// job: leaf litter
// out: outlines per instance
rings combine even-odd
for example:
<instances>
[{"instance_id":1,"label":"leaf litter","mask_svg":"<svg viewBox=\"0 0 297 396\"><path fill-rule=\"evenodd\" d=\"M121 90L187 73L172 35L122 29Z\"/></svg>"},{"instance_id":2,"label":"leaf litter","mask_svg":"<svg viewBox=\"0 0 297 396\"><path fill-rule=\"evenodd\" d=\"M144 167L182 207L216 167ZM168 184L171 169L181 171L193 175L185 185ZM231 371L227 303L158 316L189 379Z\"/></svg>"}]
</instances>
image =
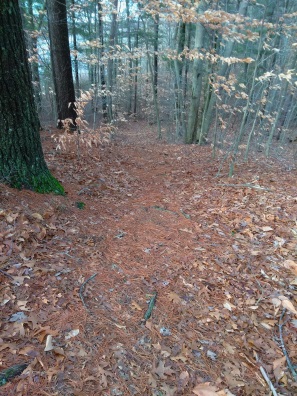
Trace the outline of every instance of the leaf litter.
<instances>
[{"instance_id":1,"label":"leaf litter","mask_svg":"<svg viewBox=\"0 0 297 396\"><path fill-rule=\"evenodd\" d=\"M295 377L297 328L297 201L296 170L286 171L280 162L258 158L248 164L239 164L232 182L225 176L215 177L219 160L210 161L210 148L159 143L150 127L138 123L129 127L123 126L109 145L89 149L78 160L74 152L58 153L53 148L53 140L44 132L42 137L48 165L67 190L66 196L38 195L30 191L18 191L0 185L0 285L1 324L0 331L1 371L17 366L17 376L2 384L0 394L7 395L202 395L266 395L273 391L280 395L293 395L297 393L297 381ZM82 191L86 191L83 210L77 206ZM255 179L261 188L253 188ZM152 295L157 297L152 305Z\"/></svg>"}]
</instances>

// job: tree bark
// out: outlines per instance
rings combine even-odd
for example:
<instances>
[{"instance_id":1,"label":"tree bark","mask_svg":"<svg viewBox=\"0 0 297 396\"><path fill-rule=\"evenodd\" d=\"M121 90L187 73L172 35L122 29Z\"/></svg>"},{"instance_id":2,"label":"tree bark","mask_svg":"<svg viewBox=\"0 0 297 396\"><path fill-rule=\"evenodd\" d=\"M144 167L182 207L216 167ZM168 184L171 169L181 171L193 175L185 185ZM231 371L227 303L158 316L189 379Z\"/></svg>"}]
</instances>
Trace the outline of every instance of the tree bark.
<instances>
[{"instance_id":1,"label":"tree bark","mask_svg":"<svg viewBox=\"0 0 297 396\"><path fill-rule=\"evenodd\" d=\"M116 43L117 23L117 18L118 0L113 0L114 11L112 15L111 27L110 31L109 42L109 55L108 64L107 77L109 96L108 94L107 101L108 105L107 107L108 121L111 122L113 121L113 107L112 98L113 86L114 82L113 75L114 61L110 52L113 52L113 48Z\"/></svg>"},{"instance_id":2,"label":"tree bark","mask_svg":"<svg viewBox=\"0 0 297 396\"><path fill-rule=\"evenodd\" d=\"M194 143L196 135L196 131L198 123L199 112L200 100L202 89L203 65L204 61L198 58L194 60L192 82L192 88L190 102L190 108L189 113L188 124L186 133L185 138L185 143ZM203 46L204 43L205 29L199 21L196 26L195 41L195 48L199 52ZM205 11L206 7L206 3L204 0L199 3L199 8L198 13L201 14Z\"/></svg>"},{"instance_id":3,"label":"tree bark","mask_svg":"<svg viewBox=\"0 0 297 396\"><path fill-rule=\"evenodd\" d=\"M100 81L102 96L102 108L103 120L107 122L107 104L106 89L105 68L104 64L102 60L104 49L104 38L103 19L102 12L103 14L102 5L100 1L98 3L98 27L99 41L100 45L98 51L99 60L100 68Z\"/></svg>"},{"instance_id":4,"label":"tree bark","mask_svg":"<svg viewBox=\"0 0 297 396\"><path fill-rule=\"evenodd\" d=\"M154 88L157 96L158 92L158 51L159 45L158 47L159 37L159 14L156 14L154 18L154 53L153 60L154 80Z\"/></svg>"},{"instance_id":5,"label":"tree bark","mask_svg":"<svg viewBox=\"0 0 297 396\"><path fill-rule=\"evenodd\" d=\"M57 126L62 129L63 125L63 120L70 119L75 127L76 110L75 112L75 93L73 81L68 33L66 4L66 0L47 0L47 8L50 44L51 62L56 98L56 103L58 119Z\"/></svg>"},{"instance_id":6,"label":"tree bark","mask_svg":"<svg viewBox=\"0 0 297 396\"><path fill-rule=\"evenodd\" d=\"M30 65L31 69L34 95L37 108L39 115L41 112L41 88L39 71L38 60L38 56L37 35L33 31L39 26L35 27L33 11L33 0L28 0L29 23L30 32L29 37L29 54L33 59Z\"/></svg>"},{"instance_id":7,"label":"tree bark","mask_svg":"<svg viewBox=\"0 0 297 396\"><path fill-rule=\"evenodd\" d=\"M34 100L31 78L25 45L20 9L17 1L1 0L0 9L0 94L0 180L16 188L28 188L41 193L55 192L63 194L64 190L60 184L50 173L44 159L39 132L39 122Z\"/></svg>"},{"instance_id":8,"label":"tree bark","mask_svg":"<svg viewBox=\"0 0 297 396\"><path fill-rule=\"evenodd\" d=\"M127 103L127 111L128 115L131 115L132 111L132 92L133 88L132 83L132 75L133 63L131 57L129 59L129 73L128 71L130 85L129 83L129 95ZM128 41L128 45L130 52L132 52L131 33L130 11L130 0L126 0L126 4L127 24L127 32L128 38L127 36Z\"/></svg>"},{"instance_id":9,"label":"tree bark","mask_svg":"<svg viewBox=\"0 0 297 396\"><path fill-rule=\"evenodd\" d=\"M216 95L212 89L208 102L206 100L206 107L204 110L204 118L199 135L199 144L204 144L210 128L213 117L213 110L216 100ZM226 43L225 48L223 55L224 58L229 58L233 51L235 40L231 40ZM245 17L248 8L249 0L242 0L239 7L238 14ZM221 64L218 74L220 76L226 76L229 69L228 63L225 62Z\"/></svg>"},{"instance_id":10,"label":"tree bark","mask_svg":"<svg viewBox=\"0 0 297 396\"><path fill-rule=\"evenodd\" d=\"M75 77L75 81L76 95L79 95L79 76L78 57L77 55L78 51L77 42L76 25L76 21L75 23L76 18L74 8L75 10L75 0L72 0L72 10L71 14L72 24L73 47L74 53L74 65Z\"/></svg>"},{"instance_id":11,"label":"tree bark","mask_svg":"<svg viewBox=\"0 0 297 396\"><path fill-rule=\"evenodd\" d=\"M136 117L137 111L137 103L138 83L138 71L139 61L138 57L136 57L134 65L134 96L133 111L134 117ZM134 49L137 50L138 50L139 42L139 34L140 22L140 18L138 17L137 23L137 27L135 39Z\"/></svg>"},{"instance_id":12,"label":"tree bark","mask_svg":"<svg viewBox=\"0 0 297 396\"><path fill-rule=\"evenodd\" d=\"M183 102L184 102L182 86L182 82L183 66L185 60L183 56L182 60L176 59L174 60L175 78L175 91L176 113L176 137L185 136L186 131L183 107L184 106ZM177 39L177 53L178 57L183 51L185 46L185 38L186 24L181 21L178 26L177 36L176 41Z\"/></svg>"}]
</instances>

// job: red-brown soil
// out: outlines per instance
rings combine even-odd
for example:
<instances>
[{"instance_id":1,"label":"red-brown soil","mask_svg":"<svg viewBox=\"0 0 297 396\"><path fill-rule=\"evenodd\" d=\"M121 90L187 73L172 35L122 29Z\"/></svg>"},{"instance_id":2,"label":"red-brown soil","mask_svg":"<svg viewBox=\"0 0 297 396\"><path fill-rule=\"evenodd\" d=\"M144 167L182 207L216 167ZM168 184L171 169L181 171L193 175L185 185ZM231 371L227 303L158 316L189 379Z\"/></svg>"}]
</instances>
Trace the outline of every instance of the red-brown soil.
<instances>
[{"instance_id":1,"label":"red-brown soil","mask_svg":"<svg viewBox=\"0 0 297 396\"><path fill-rule=\"evenodd\" d=\"M136 123L119 129L110 143L88 151L83 149L79 160L72 152L58 153L49 132L43 132L44 151L52 173L64 184L67 196L39 195L27 190L17 191L2 185L0 189L0 293L1 299L0 370L19 363L27 363L28 367L22 374L0 388L0 395L56 395L60 396L137 395L171 396L176 395L269 395L269 388L259 368L263 368L279 395L297 395L297 381L287 363L279 333L293 366L297 364L297 296L297 197L296 170L288 170L279 163L261 159L237 166L235 177L216 176L220 161L211 159L211 148L159 143L152 128L144 124ZM144 317L154 293L157 298L150 318L145 322ZM44 351L47 342L49 351Z\"/></svg>"}]
</instances>

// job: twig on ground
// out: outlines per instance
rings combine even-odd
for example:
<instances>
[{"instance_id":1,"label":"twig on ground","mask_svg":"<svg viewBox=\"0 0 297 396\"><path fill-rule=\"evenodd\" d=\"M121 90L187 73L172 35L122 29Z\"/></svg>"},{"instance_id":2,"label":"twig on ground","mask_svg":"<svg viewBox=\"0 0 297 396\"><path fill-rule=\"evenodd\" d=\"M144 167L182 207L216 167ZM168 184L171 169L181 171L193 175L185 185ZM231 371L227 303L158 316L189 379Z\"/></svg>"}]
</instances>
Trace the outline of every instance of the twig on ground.
<instances>
[{"instance_id":1,"label":"twig on ground","mask_svg":"<svg viewBox=\"0 0 297 396\"><path fill-rule=\"evenodd\" d=\"M88 308L84 300L83 293L85 285L91 280L96 277L98 273L96 273L94 274L85 281L84 281L80 287L79 291L79 295L82 302L85 308L88 310Z\"/></svg>"},{"instance_id":2,"label":"twig on ground","mask_svg":"<svg viewBox=\"0 0 297 396\"><path fill-rule=\"evenodd\" d=\"M265 370L262 366L258 367L260 368L261 373L263 377L267 383L273 395L274 396L278 396L278 395L274 387L267 374Z\"/></svg>"},{"instance_id":3,"label":"twig on ground","mask_svg":"<svg viewBox=\"0 0 297 396\"><path fill-rule=\"evenodd\" d=\"M278 396L278 395L273 385L266 372L264 368L260 365L259 368L263 377L268 385L273 395L274 396ZM256 360L259 364L260 361L257 354L256 355Z\"/></svg>"},{"instance_id":4,"label":"twig on ground","mask_svg":"<svg viewBox=\"0 0 297 396\"><path fill-rule=\"evenodd\" d=\"M11 276L11 275L6 273L6 272L1 269L0 268L0 273L1 273L11 279L14 280L13 276Z\"/></svg>"},{"instance_id":5,"label":"twig on ground","mask_svg":"<svg viewBox=\"0 0 297 396\"><path fill-rule=\"evenodd\" d=\"M249 183L241 184L235 184L223 183L219 183L220 186L237 187L245 187L254 189L263 191L267 191L271 192L272 190L268 188L262 187L258 185L254 185Z\"/></svg>"},{"instance_id":6,"label":"twig on ground","mask_svg":"<svg viewBox=\"0 0 297 396\"><path fill-rule=\"evenodd\" d=\"M286 309L284 309L280 317L279 324L279 335L281 347L284 355L285 355L288 366L292 374L293 378L296 383L297 379L297 374L291 361L287 352L284 342L283 338L282 329L285 324L285 322L282 322L284 315L285 315Z\"/></svg>"}]
</instances>

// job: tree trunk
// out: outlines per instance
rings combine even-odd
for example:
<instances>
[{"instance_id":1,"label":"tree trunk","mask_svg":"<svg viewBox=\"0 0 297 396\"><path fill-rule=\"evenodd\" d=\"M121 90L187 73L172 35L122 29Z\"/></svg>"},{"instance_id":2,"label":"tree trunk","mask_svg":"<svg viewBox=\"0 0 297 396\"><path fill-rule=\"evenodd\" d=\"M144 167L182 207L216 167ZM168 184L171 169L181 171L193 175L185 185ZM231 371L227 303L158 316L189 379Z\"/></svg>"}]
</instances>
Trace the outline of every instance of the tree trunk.
<instances>
[{"instance_id":1,"label":"tree trunk","mask_svg":"<svg viewBox=\"0 0 297 396\"><path fill-rule=\"evenodd\" d=\"M199 136L199 144L204 144L211 125L211 122L213 118L213 108L215 104L216 100L216 95L212 89L208 102L206 100L206 107L204 111L204 117ZM233 51L235 40L230 40L225 44L225 49L223 55L224 58L229 58ZM242 0L240 4L239 11L238 10L239 15L245 16L247 11L248 3L249 5L249 0ZM222 63L218 73L219 76L226 76L229 69L228 62ZM234 33L236 30L234 28Z\"/></svg>"},{"instance_id":2,"label":"tree trunk","mask_svg":"<svg viewBox=\"0 0 297 396\"><path fill-rule=\"evenodd\" d=\"M102 5L100 1L98 3L98 25L99 43L100 45L98 51L99 60L100 68L100 81L102 97L102 112L104 121L107 121L107 103L106 90L105 67L102 58L104 50L104 38L103 19L103 15Z\"/></svg>"},{"instance_id":3,"label":"tree trunk","mask_svg":"<svg viewBox=\"0 0 297 396\"><path fill-rule=\"evenodd\" d=\"M75 93L73 81L68 34L66 4L66 0L47 0L47 8L50 44L50 48L52 68L53 77L56 97L56 103L58 119L57 125L59 129L63 127L63 120L70 119L74 127L75 125L76 112L75 109Z\"/></svg>"},{"instance_id":4,"label":"tree trunk","mask_svg":"<svg viewBox=\"0 0 297 396\"><path fill-rule=\"evenodd\" d=\"M204 61L201 59L195 59L193 67L192 88L191 96L190 101L190 108L189 113L188 124L186 133L185 138L185 143L194 143L196 135L196 131L198 123L199 111L200 100L202 89L203 65ZM199 21L196 26L195 41L195 49L199 52L203 46L204 41L205 29ZM206 8L206 2L202 0L199 4L199 8L198 13L202 15Z\"/></svg>"},{"instance_id":5,"label":"tree trunk","mask_svg":"<svg viewBox=\"0 0 297 396\"><path fill-rule=\"evenodd\" d=\"M154 53L153 60L154 80L154 88L157 96L158 92L158 51L159 31L159 14L156 14L154 20Z\"/></svg>"},{"instance_id":6,"label":"tree trunk","mask_svg":"<svg viewBox=\"0 0 297 396\"><path fill-rule=\"evenodd\" d=\"M108 105L107 107L108 121L112 123L113 117L113 106L112 101L113 83L114 85L113 76L114 61L112 58L110 53L109 55L108 64L107 77L109 96L108 94L107 100ZM114 11L112 15L112 19L109 40L109 53L111 49L113 52L113 48L116 43L117 22L117 18L118 0L113 0Z\"/></svg>"},{"instance_id":7,"label":"tree trunk","mask_svg":"<svg viewBox=\"0 0 297 396\"><path fill-rule=\"evenodd\" d=\"M30 38L29 39L29 55L33 60L30 65L32 75L32 79L34 95L35 100L38 112L40 115L41 109L41 90L38 60L37 34L34 32L36 29L34 21L33 8L33 0L28 0L29 23L30 32L29 34Z\"/></svg>"},{"instance_id":8,"label":"tree trunk","mask_svg":"<svg viewBox=\"0 0 297 396\"><path fill-rule=\"evenodd\" d=\"M34 101L32 85L25 44L20 10L17 1L2 0L0 6L0 93L0 180L14 187L20 188L25 187L41 193L55 192L63 194L64 190L60 184L50 173L45 162L42 150L39 132L39 121Z\"/></svg>"},{"instance_id":9,"label":"tree trunk","mask_svg":"<svg viewBox=\"0 0 297 396\"><path fill-rule=\"evenodd\" d=\"M136 117L137 111L137 102L138 82L138 71L139 61L138 57L136 57L134 67L134 96L133 111L134 117ZM138 48L139 42L139 34L140 22L140 18L138 17L137 23L137 27L135 41L134 47L137 51Z\"/></svg>"},{"instance_id":10,"label":"tree trunk","mask_svg":"<svg viewBox=\"0 0 297 396\"><path fill-rule=\"evenodd\" d=\"M129 79L129 94L127 107L127 111L128 115L131 115L132 111L132 92L133 88L132 83L132 75L133 63L131 57L129 59L129 73L128 71ZM128 46L131 53L132 50L131 35L131 31L130 12L130 0L126 0L126 4L127 24L127 32L128 38L127 36L128 42Z\"/></svg>"},{"instance_id":11,"label":"tree trunk","mask_svg":"<svg viewBox=\"0 0 297 396\"><path fill-rule=\"evenodd\" d=\"M78 54L77 44L76 25L75 19L76 19L74 8L75 6L75 0L72 0L72 10L71 14L72 24L73 47L74 53L74 65L75 77L75 81L76 95L79 95L79 76L78 59L77 52Z\"/></svg>"},{"instance_id":12,"label":"tree trunk","mask_svg":"<svg viewBox=\"0 0 297 396\"><path fill-rule=\"evenodd\" d=\"M186 131L185 124L183 106L184 99L182 96L183 92L182 87L182 78L183 66L185 60L183 56L182 60L176 59L174 60L175 78L175 91L176 113L176 137L185 136ZM177 55L180 55L184 49L185 45L185 37L186 25L184 22L180 22L178 27L177 38L176 37L177 43Z\"/></svg>"}]
</instances>

